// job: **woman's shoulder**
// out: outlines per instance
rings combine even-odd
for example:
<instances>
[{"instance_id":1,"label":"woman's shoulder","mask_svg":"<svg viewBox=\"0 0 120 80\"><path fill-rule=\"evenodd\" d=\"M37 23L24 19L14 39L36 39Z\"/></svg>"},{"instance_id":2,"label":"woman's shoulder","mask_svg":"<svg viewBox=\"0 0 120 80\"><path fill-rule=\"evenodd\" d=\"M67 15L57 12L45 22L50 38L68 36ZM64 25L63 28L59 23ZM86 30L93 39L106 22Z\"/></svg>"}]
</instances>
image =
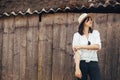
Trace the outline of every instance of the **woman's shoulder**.
<instances>
[{"instance_id":1,"label":"woman's shoulder","mask_svg":"<svg viewBox=\"0 0 120 80\"><path fill-rule=\"evenodd\" d=\"M99 34L99 31L97 30L93 30L94 35L95 34Z\"/></svg>"},{"instance_id":2,"label":"woman's shoulder","mask_svg":"<svg viewBox=\"0 0 120 80\"><path fill-rule=\"evenodd\" d=\"M76 32L75 31L74 36L82 36L78 33L80 32Z\"/></svg>"}]
</instances>

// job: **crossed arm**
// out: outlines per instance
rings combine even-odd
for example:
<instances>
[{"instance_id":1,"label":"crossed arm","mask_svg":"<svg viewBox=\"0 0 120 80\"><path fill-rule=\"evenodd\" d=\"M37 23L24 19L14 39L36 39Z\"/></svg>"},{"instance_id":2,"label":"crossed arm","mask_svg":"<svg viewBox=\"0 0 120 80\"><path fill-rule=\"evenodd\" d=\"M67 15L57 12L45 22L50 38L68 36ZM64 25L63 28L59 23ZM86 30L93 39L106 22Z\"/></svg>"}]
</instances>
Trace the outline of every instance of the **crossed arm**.
<instances>
[{"instance_id":1,"label":"crossed arm","mask_svg":"<svg viewBox=\"0 0 120 80\"><path fill-rule=\"evenodd\" d=\"M91 44L93 45L88 45L76 46L73 47L73 51L76 52L78 50L82 49L95 50L99 50L100 48L101 47L97 44Z\"/></svg>"}]
</instances>

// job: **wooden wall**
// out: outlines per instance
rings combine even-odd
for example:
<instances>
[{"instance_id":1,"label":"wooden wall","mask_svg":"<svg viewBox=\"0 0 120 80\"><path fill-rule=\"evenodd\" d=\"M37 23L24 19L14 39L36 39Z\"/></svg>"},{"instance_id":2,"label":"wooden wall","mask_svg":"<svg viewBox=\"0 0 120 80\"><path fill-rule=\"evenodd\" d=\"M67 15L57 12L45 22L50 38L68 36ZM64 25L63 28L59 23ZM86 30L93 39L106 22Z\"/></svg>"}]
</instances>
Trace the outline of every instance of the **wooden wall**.
<instances>
[{"instance_id":1,"label":"wooden wall","mask_svg":"<svg viewBox=\"0 0 120 80\"><path fill-rule=\"evenodd\" d=\"M78 28L78 24L77 19L80 14L74 13L57 13L53 14L45 14L41 16L41 22L39 19L39 15L33 14L35 15L30 15L22 16L22 15L6 17L0 18L0 80L74 80L74 64L73 57L72 44L72 40L74 32L76 32ZM100 14L96 13L98 14L94 14L95 18L94 27L95 29L99 30L101 36L102 44L102 48L98 53L99 59L99 63L101 70L103 78L103 80L119 80L120 78L119 73L120 75L120 42L119 44L120 38L120 14Z\"/></svg>"}]
</instances>

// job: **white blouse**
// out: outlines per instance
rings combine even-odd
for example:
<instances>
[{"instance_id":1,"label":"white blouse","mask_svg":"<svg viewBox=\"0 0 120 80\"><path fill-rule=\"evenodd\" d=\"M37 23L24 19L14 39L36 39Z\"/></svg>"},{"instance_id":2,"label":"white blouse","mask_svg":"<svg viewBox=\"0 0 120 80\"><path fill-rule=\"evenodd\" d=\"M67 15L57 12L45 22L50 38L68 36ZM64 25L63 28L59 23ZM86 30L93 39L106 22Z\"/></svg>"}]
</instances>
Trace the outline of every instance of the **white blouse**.
<instances>
[{"instance_id":1,"label":"white blouse","mask_svg":"<svg viewBox=\"0 0 120 80\"><path fill-rule=\"evenodd\" d=\"M87 37L84 35L80 35L78 32L74 33L72 45L73 47L76 46L84 45L88 45L88 41L90 41L91 44L98 44L100 47L101 49L101 44L100 35L98 31L97 30L93 30L93 31L94 32L90 33L89 34L88 40ZM92 50L84 49L80 49L79 52L80 56L80 60L85 60L86 62L93 61L98 61L97 52L97 50Z\"/></svg>"}]
</instances>

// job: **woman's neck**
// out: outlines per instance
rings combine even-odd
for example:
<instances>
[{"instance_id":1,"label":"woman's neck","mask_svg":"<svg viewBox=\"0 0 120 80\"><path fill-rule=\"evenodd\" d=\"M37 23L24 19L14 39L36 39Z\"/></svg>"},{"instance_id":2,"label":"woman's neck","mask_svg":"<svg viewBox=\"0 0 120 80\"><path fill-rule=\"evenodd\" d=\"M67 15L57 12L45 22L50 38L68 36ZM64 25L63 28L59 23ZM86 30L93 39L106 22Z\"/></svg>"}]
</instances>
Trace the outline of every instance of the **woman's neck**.
<instances>
[{"instance_id":1,"label":"woman's neck","mask_svg":"<svg viewBox=\"0 0 120 80\"><path fill-rule=\"evenodd\" d=\"M86 28L85 26L83 31L85 35L87 35L89 30L89 27L86 26Z\"/></svg>"}]
</instances>

